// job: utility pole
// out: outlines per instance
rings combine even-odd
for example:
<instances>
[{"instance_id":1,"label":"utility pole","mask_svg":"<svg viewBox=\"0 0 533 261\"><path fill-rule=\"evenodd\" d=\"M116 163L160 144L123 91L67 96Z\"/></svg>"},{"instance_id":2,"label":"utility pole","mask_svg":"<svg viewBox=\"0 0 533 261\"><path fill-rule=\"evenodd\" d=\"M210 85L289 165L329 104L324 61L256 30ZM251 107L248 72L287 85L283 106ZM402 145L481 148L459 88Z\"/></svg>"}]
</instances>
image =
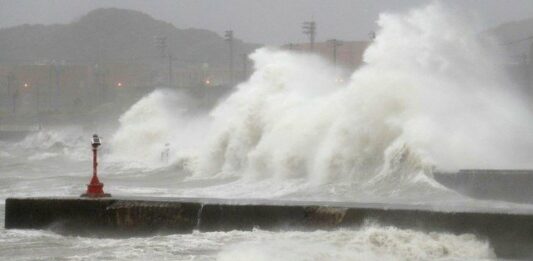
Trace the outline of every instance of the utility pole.
<instances>
[{"instance_id":1,"label":"utility pole","mask_svg":"<svg viewBox=\"0 0 533 261\"><path fill-rule=\"evenodd\" d=\"M172 70L173 66L172 62L173 58L172 54L169 53L168 56L168 85L170 89L172 86Z\"/></svg>"},{"instance_id":2,"label":"utility pole","mask_svg":"<svg viewBox=\"0 0 533 261\"><path fill-rule=\"evenodd\" d=\"M25 83L25 87L28 87L32 89L35 95L36 111L38 115L40 112L40 92L39 88L36 87L36 85L31 85L27 83Z\"/></svg>"},{"instance_id":3,"label":"utility pole","mask_svg":"<svg viewBox=\"0 0 533 261\"><path fill-rule=\"evenodd\" d=\"M40 130L42 129L41 110L41 105L40 88L36 87L39 85L37 84L30 84L27 82L23 84L24 88L30 88L30 90L36 95L35 98L36 109L35 107L38 124L39 131Z\"/></svg>"},{"instance_id":4,"label":"utility pole","mask_svg":"<svg viewBox=\"0 0 533 261\"><path fill-rule=\"evenodd\" d=\"M98 63L93 66L92 70L95 88L95 98L98 94L99 96L98 100L95 101L95 104L101 104L105 103L106 94L106 86L105 82L106 82L105 76L104 67ZM55 86L58 88L59 86L60 85Z\"/></svg>"},{"instance_id":5,"label":"utility pole","mask_svg":"<svg viewBox=\"0 0 533 261\"><path fill-rule=\"evenodd\" d=\"M248 76L248 56L245 52L245 54L242 54L243 71L243 80L246 80Z\"/></svg>"},{"instance_id":6,"label":"utility pole","mask_svg":"<svg viewBox=\"0 0 533 261\"><path fill-rule=\"evenodd\" d=\"M60 91L61 77L61 73L62 69L60 64L56 64L54 65L55 73L55 85L56 89L55 102L55 109L58 110L60 109L61 97L60 98L61 93Z\"/></svg>"},{"instance_id":7,"label":"utility pole","mask_svg":"<svg viewBox=\"0 0 533 261\"><path fill-rule=\"evenodd\" d=\"M341 42L336 39L331 39L330 42L332 46L333 52L333 64L336 65L337 63L337 48L340 46L342 46L342 42Z\"/></svg>"},{"instance_id":8,"label":"utility pole","mask_svg":"<svg viewBox=\"0 0 533 261\"><path fill-rule=\"evenodd\" d=\"M52 96L53 90L52 78L53 72L53 67L52 63L49 63L48 66L48 95L47 99L48 103L48 110L51 110L53 103L53 94Z\"/></svg>"},{"instance_id":9,"label":"utility pole","mask_svg":"<svg viewBox=\"0 0 533 261\"><path fill-rule=\"evenodd\" d=\"M18 97L18 90L16 90L12 95L12 93L11 89L15 80L15 77L11 71L7 76L7 84L8 96L11 97L11 102L12 112L15 113L16 105L16 100Z\"/></svg>"},{"instance_id":10,"label":"utility pole","mask_svg":"<svg viewBox=\"0 0 533 261\"><path fill-rule=\"evenodd\" d=\"M163 58L166 56L167 52L167 37L165 36L160 35L155 37L155 45L157 49L158 49L160 53L160 57Z\"/></svg>"},{"instance_id":11,"label":"utility pole","mask_svg":"<svg viewBox=\"0 0 533 261\"><path fill-rule=\"evenodd\" d=\"M307 21L305 22L304 22L302 27L303 31L302 32L307 35L309 36L310 47L310 51L313 52L314 48L315 39L316 33L316 23L313 21Z\"/></svg>"},{"instance_id":12,"label":"utility pole","mask_svg":"<svg viewBox=\"0 0 533 261\"><path fill-rule=\"evenodd\" d=\"M161 36L161 35L155 37L155 43L156 47L159 51L162 59L168 58L168 83L169 89L172 85L172 81L173 81L172 77L172 73L173 65L172 63L174 58L170 51L168 50L167 37L165 36Z\"/></svg>"},{"instance_id":13,"label":"utility pole","mask_svg":"<svg viewBox=\"0 0 533 261\"><path fill-rule=\"evenodd\" d=\"M230 81L230 85L233 85L234 81L233 66L233 49L234 39L234 35L232 30L226 30L224 37L226 42L227 40L229 47L229 67Z\"/></svg>"},{"instance_id":14,"label":"utility pole","mask_svg":"<svg viewBox=\"0 0 533 261\"><path fill-rule=\"evenodd\" d=\"M48 110L58 110L59 98L58 100L59 91L57 87L58 83L58 66L55 61L50 62L48 65L49 76L48 81L48 95L47 99L48 103ZM54 92L54 85L56 90ZM56 78L53 80L54 76ZM56 95L53 94L55 93Z\"/></svg>"}]
</instances>

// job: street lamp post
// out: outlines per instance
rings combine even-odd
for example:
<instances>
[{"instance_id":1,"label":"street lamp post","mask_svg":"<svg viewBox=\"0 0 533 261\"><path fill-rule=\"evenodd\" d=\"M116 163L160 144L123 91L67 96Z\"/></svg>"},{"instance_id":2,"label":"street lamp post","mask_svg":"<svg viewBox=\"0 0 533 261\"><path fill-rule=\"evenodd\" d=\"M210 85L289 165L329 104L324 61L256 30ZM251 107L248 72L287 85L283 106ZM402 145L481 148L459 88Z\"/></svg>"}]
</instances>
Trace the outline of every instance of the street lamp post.
<instances>
[{"instance_id":1,"label":"street lamp post","mask_svg":"<svg viewBox=\"0 0 533 261\"><path fill-rule=\"evenodd\" d=\"M226 30L224 37L226 42L227 40L229 47L229 68L230 80L230 84L231 86L234 82L233 67L233 49L234 39L234 35L232 30Z\"/></svg>"},{"instance_id":2,"label":"street lamp post","mask_svg":"<svg viewBox=\"0 0 533 261\"><path fill-rule=\"evenodd\" d=\"M342 46L342 42L337 40L338 39L331 39L330 42L332 46L333 54L333 64L336 65L337 63L337 48L340 46Z\"/></svg>"},{"instance_id":3,"label":"street lamp post","mask_svg":"<svg viewBox=\"0 0 533 261\"><path fill-rule=\"evenodd\" d=\"M303 31L303 33L309 36L310 47L310 51L313 52L314 48L315 39L316 33L316 23L313 21L308 21L304 22L302 27Z\"/></svg>"},{"instance_id":4,"label":"street lamp post","mask_svg":"<svg viewBox=\"0 0 533 261\"><path fill-rule=\"evenodd\" d=\"M15 93L14 91L12 95L12 91L11 89L15 80L15 77L11 71L7 76L7 86L8 96L11 97L11 101L12 113L15 113L16 107L16 100L18 97L18 88L16 88Z\"/></svg>"},{"instance_id":5,"label":"street lamp post","mask_svg":"<svg viewBox=\"0 0 533 261\"><path fill-rule=\"evenodd\" d=\"M172 86L173 81L173 77L172 72L173 66L172 61L173 63L173 58L172 54L169 53L168 56L168 85L170 89Z\"/></svg>"},{"instance_id":6,"label":"street lamp post","mask_svg":"<svg viewBox=\"0 0 533 261\"><path fill-rule=\"evenodd\" d=\"M248 56L245 52L243 55L242 53L243 70L243 80L246 80L248 76Z\"/></svg>"},{"instance_id":7,"label":"street lamp post","mask_svg":"<svg viewBox=\"0 0 533 261\"><path fill-rule=\"evenodd\" d=\"M160 55L164 62L166 56L167 59L168 57L168 87L170 88L172 85L173 80L172 78L173 60L175 59L169 50L167 43L167 38L168 37L159 35L155 37L155 44L157 49L159 49Z\"/></svg>"}]
</instances>

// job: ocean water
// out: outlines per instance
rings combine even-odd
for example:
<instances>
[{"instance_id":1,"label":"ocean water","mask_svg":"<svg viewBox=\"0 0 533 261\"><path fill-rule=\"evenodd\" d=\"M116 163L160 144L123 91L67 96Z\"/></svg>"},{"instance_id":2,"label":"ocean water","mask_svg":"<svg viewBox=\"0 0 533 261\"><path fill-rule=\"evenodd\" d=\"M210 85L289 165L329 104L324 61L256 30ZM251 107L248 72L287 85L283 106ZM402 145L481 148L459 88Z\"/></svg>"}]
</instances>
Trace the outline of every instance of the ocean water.
<instances>
[{"instance_id":1,"label":"ocean water","mask_svg":"<svg viewBox=\"0 0 533 261\"><path fill-rule=\"evenodd\" d=\"M0 227L0 256L2 260L209 260L466 260L495 260L495 255L489 243L469 234L456 234L417 231L370 223L361 227L347 228L330 231L281 231L273 232L260 230L219 232L194 232L190 234L162 235L116 239L69 236L63 236L47 230L7 230ZM33 160L29 163L19 158L1 162L0 193L1 198L0 213L0 223L4 222L4 198L9 197L50 196L76 196L83 192L90 176L90 161L70 161L65 156L51 156L41 160ZM187 185L182 184L173 171L147 170L143 173L138 169L115 174L101 173L101 179L105 184L105 190L115 195L176 196L216 196L215 191L221 191L223 186L229 186L229 192L246 185L236 180L223 179L216 182L189 181ZM306 196L288 190L287 196L276 196L284 199L288 198L301 199ZM235 194L220 192L220 197L239 197ZM258 187L269 187L268 183Z\"/></svg>"},{"instance_id":2,"label":"ocean water","mask_svg":"<svg viewBox=\"0 0 533 261\"><path fill-rule=\"evenodd\" d=\"M196 197L373 202L430 204L441 208L463 206L499 208L503 211L522 206L496 201L482 201L466 198L442 186L431 177L435 169L452 171L462 168L533 168L533 129L532 114L522 97L514 95L513 86L501 68L496 46L488 39L480 39L468 19L438 2L400 14L384 14L379 17L377 37L364 54L365 64L347 77L340 69L314 55L290 52L266 47L253 52L254 72L249 80L236 86L234 92L207 113L187 108L187 96L174 90L159 89L143 97L118 119L119 129L101 131L101 126L50 126L17 142L0 141L0 212L3 224L5 197L76 196L83 193L91 172L89 137L96 131L103 137L100 159L100 178L106 192L122 196ZM0 258L7 260L372 260L492 260L497 258L490 244L474 235L407 230L369 222L365 226L328 231L231 231L118 239L63 236L44 230L0 230ZM168 149L168 157L161 156Z\"/></svg>"}]
</instances>

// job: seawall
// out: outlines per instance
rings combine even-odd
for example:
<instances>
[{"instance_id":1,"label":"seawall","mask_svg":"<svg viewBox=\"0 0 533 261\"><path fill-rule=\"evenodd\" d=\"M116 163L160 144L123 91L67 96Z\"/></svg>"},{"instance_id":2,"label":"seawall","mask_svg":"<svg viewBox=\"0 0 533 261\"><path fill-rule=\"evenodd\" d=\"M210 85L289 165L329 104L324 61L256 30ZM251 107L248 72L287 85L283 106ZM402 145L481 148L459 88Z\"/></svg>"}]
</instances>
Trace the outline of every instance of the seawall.
<instances>
[{"instance_id":1,"label":"seawall","mask_svg":"<svg viewBox=\"0 0 533 261\"><path fill-rule=\"evenodd\" d=\"M439 209L431 206L415 205L368 204L347 202L321 202L205 199L183 198L116 198L94 199L70 198L10 198L6 200L5 227L9 229L49 229L62 234L117 237L175 233L188 233L194 230L209 231L248 230L255 228L267 230L299 230L332 229L343 227L358 227L367 222L375 222L382 225L390 225L424 231L442 231L452 233L472 233L490 242L499 257L512 258L525 258L533 256L533 213L532 209L516 209L502 213L492 209L476 209L468 208Z\"/></svg>"},{"instance_id":2,"label":"seawall","mask_svg":"<svg viewBox=\"0 0 533 261\"><path fill-rule=\"evenodd\" d=\"M436 181L462 194L473 198L482 199L500 200L523 203L533 203L533 170L502 170L480 169L470 169L468 170L461 170L455 173L435 173L434 177Z\"/></svg>"}]
</instances>

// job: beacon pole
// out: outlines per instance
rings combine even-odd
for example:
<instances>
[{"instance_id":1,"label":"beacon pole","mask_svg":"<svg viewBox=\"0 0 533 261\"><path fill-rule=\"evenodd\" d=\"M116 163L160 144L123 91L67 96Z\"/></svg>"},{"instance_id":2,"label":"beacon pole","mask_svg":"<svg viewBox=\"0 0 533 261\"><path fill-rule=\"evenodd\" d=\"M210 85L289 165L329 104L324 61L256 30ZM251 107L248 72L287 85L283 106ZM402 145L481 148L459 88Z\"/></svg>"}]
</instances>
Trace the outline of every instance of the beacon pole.
<instances>
[{"instance_id":1,"label":"beacon pole","mask_svg":"<svg viewBox=\"0 0 533 261\"><path fill-rule=\"evenodd\" d=\"M97 168L98 164L97 159L97 154L98 148L101 144L100 139L97 134L94 134L91 140L91 143L93 155L93 174L90 182L87 186L87 192L81 195L83 197L97 198L102 197L110 197L111 195L107 193L104 193L103 188L104 184L99 181L97 174Z\"/></svg>"}]
</instances>

